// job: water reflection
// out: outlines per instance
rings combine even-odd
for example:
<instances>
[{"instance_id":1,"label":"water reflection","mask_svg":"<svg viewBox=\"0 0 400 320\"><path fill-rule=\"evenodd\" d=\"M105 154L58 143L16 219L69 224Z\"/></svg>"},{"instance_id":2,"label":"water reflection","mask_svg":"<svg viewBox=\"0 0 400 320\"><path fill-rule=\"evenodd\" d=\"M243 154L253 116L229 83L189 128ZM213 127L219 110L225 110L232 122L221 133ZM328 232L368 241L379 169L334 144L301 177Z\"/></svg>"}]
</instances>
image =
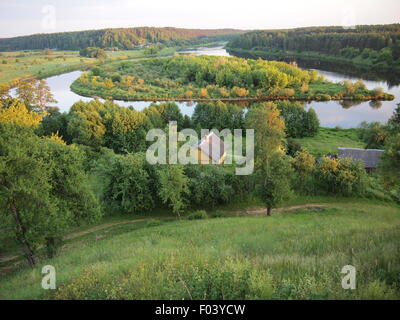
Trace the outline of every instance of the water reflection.
<instances>
[{"instance_id":1,"label":"water reflection","mask_svg":"<svg viewBox=\"0 0 400 320\"><path fill-rule=\"evenodd\" d=\"M360 76L335 72L312 68L324 75L328 80L336 82L347 80L357 81L361 78L369 89L373 89L377 87L382 87L385 91L395 95L395 101L370 101L366 102L352 101L342 101L312 102L304 104L306 108L313 107L320 119L321 126L328 127L334 127L339 126L345 128L355 127L364 121L372 122L377 121L384 123L390 118L397 104L400 103L400 85L395 85L388 79L379 81L369 80ZM67 111L77 101L81 100L88 101L92 99L77 95L70 90L71 83L79 77L82 71L72 72L52 77L46 79L58 103L57 104L62 112ZM193 51L186 51L186 53L191 53L209 55L227 56L230 54L222 47L216 47L212 48L200 48ZM114 102L124 106L132 106L137 110L142 110L152 103L147 101L130 102L115 100ZM178 102L181 112L185 115L192 116L196 103ZM240 105L246 107L249 103L241 102ZM308 67L306 66L299 63L299 67Z\"/></svg>"}]
</instances>

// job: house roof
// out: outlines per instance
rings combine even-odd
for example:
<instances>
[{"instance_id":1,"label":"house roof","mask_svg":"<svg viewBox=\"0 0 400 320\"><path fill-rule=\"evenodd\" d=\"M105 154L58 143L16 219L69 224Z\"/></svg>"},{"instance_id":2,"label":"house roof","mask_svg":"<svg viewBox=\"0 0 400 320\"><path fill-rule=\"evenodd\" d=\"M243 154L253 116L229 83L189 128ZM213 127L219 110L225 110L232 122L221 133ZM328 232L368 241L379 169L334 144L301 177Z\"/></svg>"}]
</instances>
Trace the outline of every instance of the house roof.
<instances>
[{"instance_id":1,"label":"house roof","mask_svg":"<svg viewBox=\"0 0 400 320\"><path fill-rule=\"evenodd\" d=\"M378 165L381 156L385 151L386 150L374 149L367 149L367 150L355 148L338 148L339 159L340 158L350 158L354 160L355 161L362 161L364 165L365 168L376 168Z\"/></svg>"},{"instance_id":2,"label":"house roof","mask_svg":"<svg viewBox=\"0 0 400 320\"><path fill-rule=\"evenodd\" d=\"M226 148L224 143L214 132L210 132L210 133L202 138L197 145L198 150L199 149L207 155L215 162L219 162L221 158L222 158L226 151Z\"/></svg>"}]
</instances>

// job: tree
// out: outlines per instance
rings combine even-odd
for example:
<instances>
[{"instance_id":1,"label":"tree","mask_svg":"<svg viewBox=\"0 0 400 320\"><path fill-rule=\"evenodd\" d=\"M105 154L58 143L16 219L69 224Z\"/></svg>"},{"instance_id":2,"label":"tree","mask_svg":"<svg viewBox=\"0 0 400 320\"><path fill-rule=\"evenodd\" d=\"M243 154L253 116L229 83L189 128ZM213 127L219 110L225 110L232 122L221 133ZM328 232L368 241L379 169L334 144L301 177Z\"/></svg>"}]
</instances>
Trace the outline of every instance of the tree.
<instances>
[{"instance_id":1,"label":"tree","mask_svg":"<svg viewBox=\"0 0 400 320\"><path fill-rule=\"evenodd\" d=\"M100 112L104 108L104 104L99 101L91 101L87 103L81 101L74 103L70 110L67 128L67 133L71 138L73 143L78 143L90 146L98 147L104 144L104 137L106 130L103 118L101 117Z\"/></svg>"},{"instance_id":2,"label":"tree","mask_svg":"<svg viewBox=\"0 0 400 320\"><path fill-rule=\"evenodd\" d=\"M47 249L49 257L53 256L56 248L68 227L79 223L84 220L92 222L99 218L101 214L97 200L87 185L87 177L83 170L83 157L80 151L75 147L63 145L46 139L42 139L35 135L31 129L9 124L0 124L0 213L12 217L15 238L22 247L23 253L30 266L34 266L36 262L35 254L40 246L44 244Z\"/></svg>"},{"instance_id":3,"label":"tree","mask_svg":"<svg viewBox=\"0 0 400 320\"><path fill-rule=\"evenodd\" d=\"M45 80L39 80L36 84L36 91L38 106L42 111L47 111L48 108L50 103L57 103L57 101L52 94L50 89Z\"/></svg>"},{"instance_id":4,"label":"tree","mask_svg":"<svg viewBox=\"0 0 400 320\"><path fill-rule=\"evenodd\" d=\"M400 133L400 103L398 103L396 108L392 116L389 120L388 123L388 127L389 131L393 134Z\"/></svg>"},{"instance_id":5,"label":"tree","mask_svg":"<svg viewBox=\"0 0 400 320\"><path fill-rule=\"evenodd\" d=\"M43 117L34 111L31 111L26 108L25 104L17 99L12 99L11 98L4 100L0 100L0 123L8 123L21 126L28 127L38 127Z\"/></svg>"},{"instance_id":6,"label":"tree","mask_svg":"<svg viewBox=\"0 0 400 320\"><path fill-rule=\"evenodd\" d=\"M273 207L277 206L281 201L290 195L290 180L292 173L292 169L288 158L282 154L284 138L285 123L282 117L280 117L280 111L274 103L270 102L255 105L250 108L246 116L246 128L254 128L255 136L255 178L258 193L267 207L266 215L270 216Z\"/></svg>"},{"instance_id":7,"label":"tree","mask_svg":"<svg viewBox=\"0 0 400 320\"><path fill-rule=\"evenodd\" d=\"M318 117L314 109L310 108L307 112L305 116L304 125L304 136L307 137L313 137L318 133L320 126L320 122Z\"/></svg>"},{"instance_id":8,"label":"tree","mask_svg":"<svg viewBox=\"0 0 400 320\"><path fill-rule=\"evenodd\" d=\"M46 81L44 80L31 79L29 80L21 81L18 86L17 89L18 98L24 102L28 106L38 107L42 112L47 111L50 103L55 103L57 102L54 97Z\"/></svg>"},{"instance_id":9,"label":"tree","mask_svg":"<svg viewBox=\"0 0 400 320\"><path fill-rule=\"evenodd\" d=\"M363 121L360 125L360 137L366 144L366 149L378 149L383 147L385 143L385 141L387 137L387 126L383 125L378 122L374 122L368 123Z\"/></svg>"},{"instance_id":10,"label":"tree","mask_svg":"<svg viewBox=\"0 0 400 320\"><path fill-rule=\"evenodd\" d=\"M85 57L94 58L103 59L107 57L105 50L97 47L88 47L79 51L80 55L81 56Z\"/></svg>"},{"instance_id":11,"label":"tree","mask_svg":"<svg viewBox=\"0 0 400 320\"><path fill-rule=\"evenodd\" d=\"M146 162L145 155L141 153L122 155L116 155L112 153L104 156L99 159L94 170L104 181L103 199L108 207L115 208L124 213L130 214L142 214L150 210L154 207L154 202L152 188L152 181L146 167Z\"/></svg>"},{"instance_id":12,"label":"tree","mask_svg":"<svg viewBox=\"0 0 400 320\"><path fill-rule=\"evenodd\" d=\"M9 97L9 88L8 86L4 84L0 84L0 100L5 99Z\"/></svg>"},{"instance_id":13,"label":"tree","mask_svg":"<svg viewBox=\"0 0 400 320\"><path fill-rule=\"evenodd\" d=\"M46 246L49 257L53 257L59 244L61 243L62 237L68 227L72 225L79 226L82 222L89 223L93 223L99 220L102 215L102 212L98 201L88 184L88 176L84 170L85 155L82 150L75 146L67 146L58 136L54 136L44 139L47 152L45 160L51 163L51 178L50 182L51 188L50 194L57 204L57 214L52 222L51 227L46 232Z\"/></svg>"},{"instance_id":14,"label":"tree","mask_svg":"<svg viewBox=\"0 0 400 320\"><path fill-rule=\"evenodd\" d=\"M158 183L158 194L162 201L170 206L172 210L176 215L180 216L185 207L185 196L188 195L188 178L185 176L184 171L182 166L174 165L162 165L158 171L157 169Z\"/></svg>"},{"instance_id":15,"label":"tree","mask_svg":"<svg viewBox=\"0 0 400 320\"><path fill-rule=\"evenodd\" d=\"M382 179L384 184L390 186L400 186L400 132L387 139L385 146L385 153L382 155L379 166L379 170L382 175Z\"/></svg>"},{"instance_id":16,"label":"tree","mask_svg":"<svg viewBox=\"0 0 400 320\"><path fill-rule=\"evenodd\" d=\"M274 153L269 158L258 170L256 173L259 182L257 186L258 192L267 207L266 215L271 217L272 208L273 208L282 203L282 201L288 199L291 193L291 188L290 179L293 173L288 156L278 153Z\"/></svg>"},{"instance_id":17,"label":"tree","mask_svg":"<svg viewBox=\"0 0 400 320\"><path fill-rule=\"evenodd\" d=\"M42 145L39 138L34 136L30 130L8 124L0 124L0 191L1 195L0 200L0 214L8 215L12 217L14 233L15 238L21 246L24 256L32 268L36 263L35 253L39 246L44 242L45 234L45 230L48 224L46 217L54 217L56 214L56 205L50 195L51 188L49 163L42 158Z\"/></svg>"}]
</instances>

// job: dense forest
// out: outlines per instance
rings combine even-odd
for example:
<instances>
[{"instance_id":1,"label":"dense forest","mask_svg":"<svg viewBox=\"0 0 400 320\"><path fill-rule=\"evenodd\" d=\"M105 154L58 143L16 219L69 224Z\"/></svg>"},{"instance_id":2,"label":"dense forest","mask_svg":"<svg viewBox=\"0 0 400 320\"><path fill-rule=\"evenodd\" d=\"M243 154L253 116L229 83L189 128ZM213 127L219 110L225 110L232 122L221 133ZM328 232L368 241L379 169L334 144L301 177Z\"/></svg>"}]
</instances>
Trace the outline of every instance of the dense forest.
<instances>
[{"instance_id":1,"label":"dense forest","mask_svg":"<svg viewBox=\"0 0 400 320\"><path fill-rule=\"evenodd\" d=\"M237 57L193 56L179 55L171 58L158 58L139 61L127 61L114 63L94 68L89 72L82 74L80 78L72 84L71 89L78 94L85 96L98 96L106 99L133 100L166 100L227 99L276 99L322 100L327 101L333 99L365 100L392 99L394 97L379 90L368 90L362 82L352 83L348 81L341 83L332 83L325 80L315 71L302 70L295 65L282 62L236 58Z\"/></svg>"},{"instance_id":2,"label":"dense forest","mask_svg":"<svg viewBox=\"0 0 400 320\"><path fill-rule=\"evenodd\" d=\"M334 56L338 58L358 60L359 63L374 65L377 68L387 68L391 66L400 66L400 24L385 25L357 26L353 28L346 29L342 27L314 27L293 29L277 30L262 30L249 32L239 36L229 42L228 48L268 52L273 56L277 56L285 54L298 53L306 54L312 52Z\"/></svg>"},{"instance_id":3,"label":"dense forest","mask_svg":"<svg viewBox=\"0 0 400 320\"><path fill-rule=\"evenodd\" d=\"M146 27L138 27L134 28L123 28L94 30L45 34L34 34L34 35L0 39L0 51L34 50L43 49L74 50L80 50L89 47L131 49L142 44L159 42L166 43L174 42L185 39L200 38L210 36L224 36L232 34L242 33L244 31L232 29L185 29L168 27L164 28ZM228 40L230 37L221 37L221 40Z\"/></svg>"}]
</instances>

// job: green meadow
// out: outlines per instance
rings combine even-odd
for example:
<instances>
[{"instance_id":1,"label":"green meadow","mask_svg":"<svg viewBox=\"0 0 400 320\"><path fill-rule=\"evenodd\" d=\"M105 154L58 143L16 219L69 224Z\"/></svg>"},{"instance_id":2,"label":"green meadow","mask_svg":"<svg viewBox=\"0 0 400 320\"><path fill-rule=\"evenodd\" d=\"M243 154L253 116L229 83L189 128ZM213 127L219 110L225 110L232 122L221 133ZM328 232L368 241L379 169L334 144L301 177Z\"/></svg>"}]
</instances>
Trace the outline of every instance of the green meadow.
<instances>
[{"instance_id":1,"label":"green meadow","mask_svg":"<svg viewBox=\"0 0 400 320\"><path fill-rule=\"evenodd\" d=\"M50 261L42 260L35 269L22 267L3 276L0 281L0 299L259 299L400 299L399 283L400 261L400 207L380 203L360 202L341 202L275 211L272 217L256 216L225 216L228 212L223 213L222 217L197 220L180 220L168 221L156 220L112 226L76 238L67 242L60 254ZM57 290L47 290L41 288L41 267L47 264L55 265L57 275ZM341 285L341 268L346 265L353 265L356 269L357 290L344 290Z\"/></svg>"}]
</instances>

